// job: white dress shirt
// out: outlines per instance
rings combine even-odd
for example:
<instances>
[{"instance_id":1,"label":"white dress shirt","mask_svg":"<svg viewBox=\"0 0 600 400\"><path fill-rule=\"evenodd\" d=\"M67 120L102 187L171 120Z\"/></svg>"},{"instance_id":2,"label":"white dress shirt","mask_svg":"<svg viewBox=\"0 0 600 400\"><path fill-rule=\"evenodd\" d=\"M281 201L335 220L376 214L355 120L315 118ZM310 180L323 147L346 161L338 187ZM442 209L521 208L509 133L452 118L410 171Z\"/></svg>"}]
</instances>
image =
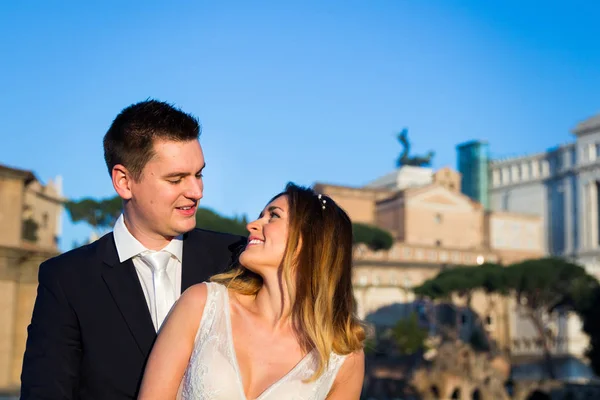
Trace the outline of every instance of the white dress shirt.
<instances>
[{"instance_id":1,"label":"white dress shirt","mask_svg":"<svg viewBox=\"0 0 600 400\"><path fill-rule=\"evenodd\" d=\"M158 331L159 324L156 320L156 306L154 302L155 297L153 281L153 272L150 266L149 266L140 259L140 254L151 251L144 246L133 236L125 225L123 215L120 215L115 224L113 232L116 247L120 262L132 259L136 271L156 330ZM183 237L179 236L170 241L169 244L161 250L169 252L171 257L167 266L167 274L172 284L176 299L180 298L181 290L182 262L183 243L182 238Z\"/></svg>"}]
</instances>

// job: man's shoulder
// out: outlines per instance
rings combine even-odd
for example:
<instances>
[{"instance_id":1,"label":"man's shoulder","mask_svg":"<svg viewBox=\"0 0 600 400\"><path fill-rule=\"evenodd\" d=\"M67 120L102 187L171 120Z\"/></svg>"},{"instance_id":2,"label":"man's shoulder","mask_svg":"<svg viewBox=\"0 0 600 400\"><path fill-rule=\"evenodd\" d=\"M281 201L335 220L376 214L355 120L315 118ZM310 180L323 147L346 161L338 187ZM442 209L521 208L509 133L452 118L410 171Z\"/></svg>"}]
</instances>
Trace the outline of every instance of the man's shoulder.
<instances>
[{"instance_id":1,"label":"man's shoulder","mask_svg":"<svg viewBox=\"0 0 600 400\"><path fill-rule=\"evenodd\" d=\"M40 274L45 273L69 273L73 271L73 269L80 269L84 266L88 266L92 260L98 257L99 251L99 247L104 246L112 240L112 232L111 232L93 242L73 249L65 252L59 255L49 259L43 262L40 267Z\"/></svg>"}]
</instances>

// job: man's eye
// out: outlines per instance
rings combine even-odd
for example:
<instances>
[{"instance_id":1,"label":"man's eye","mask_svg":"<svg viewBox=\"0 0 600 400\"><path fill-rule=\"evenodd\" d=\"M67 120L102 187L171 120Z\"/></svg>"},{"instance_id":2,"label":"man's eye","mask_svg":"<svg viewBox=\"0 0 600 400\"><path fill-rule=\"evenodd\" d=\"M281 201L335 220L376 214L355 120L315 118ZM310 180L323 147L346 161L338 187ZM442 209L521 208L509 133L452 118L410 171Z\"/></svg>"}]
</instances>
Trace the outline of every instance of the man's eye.
<instances>
[{"instance_id":1,"label":"man's eye","mask_svg":"<svg viewBox=\"0 0 600 400\"><path fill-rule=\"evenodd\" d=\"M167 181L172 184L177 184L181 182L181 179L177 179L179 180L174 180L174 181L172 180Z\"/></svg>"}]
</instances>

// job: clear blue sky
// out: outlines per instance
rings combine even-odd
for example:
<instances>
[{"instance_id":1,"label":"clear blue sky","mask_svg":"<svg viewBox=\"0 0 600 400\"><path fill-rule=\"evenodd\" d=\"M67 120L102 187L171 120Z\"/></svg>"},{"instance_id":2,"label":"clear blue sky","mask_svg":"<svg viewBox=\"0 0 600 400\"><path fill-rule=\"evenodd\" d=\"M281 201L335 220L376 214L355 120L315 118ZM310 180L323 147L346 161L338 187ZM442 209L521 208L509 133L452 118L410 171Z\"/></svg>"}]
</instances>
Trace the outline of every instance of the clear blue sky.
<instances>
[{"instance_id":1,"label":"clear blue sky","mask_svg":"<svg viewBox=\"0 0 600 400\"><path fill-rule=\"evenodd\" d=\"M199 1L31 1L0 4L0 163L33 170L43 182L61 174L67 198L102 197L114 194L102 157L101 138L118 111L131 103L150 97L172 102L199 117L203 126L202 142L207 160L205 199L201 203L226 215L257 214L267 200L289 180L308 185L317 181L359 186L392 170L401 148L394 135L406 125L416 153L435 150L434 168L456 164L456 144L471 139L488 139L493 155L512 155L539 151L571 139L570 129L579 121L600 112L600 4L596 1L435 1L261 1L257 2ZM84 225L72 226L66 217L61 248L67 249L90 232Z\"/></svg>"}]
</instances>

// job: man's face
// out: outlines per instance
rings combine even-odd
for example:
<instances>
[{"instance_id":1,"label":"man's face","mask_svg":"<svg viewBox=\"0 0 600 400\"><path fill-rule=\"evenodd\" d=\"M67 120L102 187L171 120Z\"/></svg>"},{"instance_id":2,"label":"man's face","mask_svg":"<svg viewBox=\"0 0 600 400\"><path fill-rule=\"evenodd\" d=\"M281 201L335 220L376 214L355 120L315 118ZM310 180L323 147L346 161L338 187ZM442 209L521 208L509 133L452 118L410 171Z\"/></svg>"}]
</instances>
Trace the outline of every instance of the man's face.
<instances>
[{"instance_id":1,"label":"man's face","mask_svg":"<svg viewBox=\"0 0 600 400\"><path fill-rule=\"evenodd\" d=\"M131 181L130 185L131 197L127 209L129 229L135 236L142 235L154 240L160 236L169 239L192 230L196 224L195 214L200 200L203 196L203 186L202 173L205 163L203 153L198 140L184 141L184 142L160 140L154 143L154 149L155 155L146 164L138 181ZM143 238L137 237L140 241L144 242Z\"/></svg>"}]
</instances>

